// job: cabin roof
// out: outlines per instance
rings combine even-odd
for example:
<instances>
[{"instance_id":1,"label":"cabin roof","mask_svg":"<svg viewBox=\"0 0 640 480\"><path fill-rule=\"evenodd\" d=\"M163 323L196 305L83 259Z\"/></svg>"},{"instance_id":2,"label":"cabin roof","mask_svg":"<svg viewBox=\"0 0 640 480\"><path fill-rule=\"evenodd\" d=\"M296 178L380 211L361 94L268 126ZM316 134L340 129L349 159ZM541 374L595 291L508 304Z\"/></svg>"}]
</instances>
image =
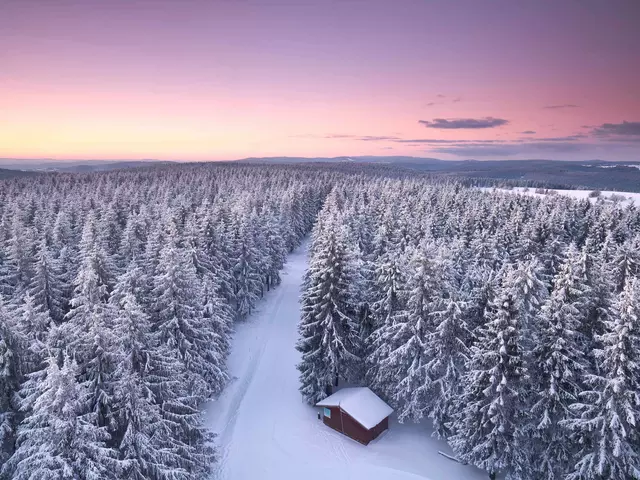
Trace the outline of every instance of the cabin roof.
<instances>
[{"instance_id":1,"label":"cabin roof","mask_svg":"<svg viewBox=\"0 0 640 480\"><path fill-rule=\"evenodd\" d=\"M376 426L393 412L393 409L388 405L367 387L352 387L339 390L315 405L322 407L339 407L350 416L364 427L370 429Z\"/></svg>"}]
</instances>

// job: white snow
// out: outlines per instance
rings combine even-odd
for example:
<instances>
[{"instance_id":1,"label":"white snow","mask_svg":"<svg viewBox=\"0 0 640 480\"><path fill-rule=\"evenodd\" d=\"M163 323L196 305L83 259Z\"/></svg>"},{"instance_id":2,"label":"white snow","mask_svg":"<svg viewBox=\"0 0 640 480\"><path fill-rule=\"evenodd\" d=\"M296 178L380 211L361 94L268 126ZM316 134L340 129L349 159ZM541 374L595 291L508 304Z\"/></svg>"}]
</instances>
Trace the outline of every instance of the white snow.
<instances>
[{"instance_id":1,"label":"white snow","mask_svg":"<svg viewBox=\"0 0 640 480\"><path fill-rule=\"evenodd\" d=\"M295 348L300 311L298 302L303 274L306 267L306 248L301 248L289 257L281 285L267 295L253 315L244 323L237 325L229 361L230 374L234 379L217 400L209 403L205 413L207 426L217 433L220 455L212 478L223 480L362 480L463 480L486 479L487 474L473 467L462 465L443 456L438 451L452 454L446 443L432 437L430 428L423 424L399 424L394 417L390 417L390 428L367 447L327 427L317 417L317 409L304 403L298 391L298 373L295 367L300 357Z\"/></svg>"},{"instance_id":2,"label":"white snow","mask_svg":"<svg viewBox=\"0 0 640 480\"><path fill-rule=\"evenodd\" d=\"M609 200L612 195L623 197L625 199L619 202L620 206L625 206L629 204L634 204L640 207L640 193L602 190L599 198L591 197L588 197L593 190L577 190L551 189L559 194L579 199L589 199L593 204L598 198ZM505 192L523 194L532 196L543 197L547 195L535 192L536 188L516 187L512 189L503 189L491 187L480 187L481 190L486 191L493 191L493 190Z\"/></svg>"},{"instance_id":3,"label":"white snow","mask_svg":"<svg viewBox=\"0 0 640 480\"><path fill-rule=\"evenodd\" d=\"M393 412L393 409L388 405L367 387L349 387L340 390L321 401L316 404L322 407L326 406L339 407L361 425L367 429L372 429Z\"/></svg>"}]
</instances>

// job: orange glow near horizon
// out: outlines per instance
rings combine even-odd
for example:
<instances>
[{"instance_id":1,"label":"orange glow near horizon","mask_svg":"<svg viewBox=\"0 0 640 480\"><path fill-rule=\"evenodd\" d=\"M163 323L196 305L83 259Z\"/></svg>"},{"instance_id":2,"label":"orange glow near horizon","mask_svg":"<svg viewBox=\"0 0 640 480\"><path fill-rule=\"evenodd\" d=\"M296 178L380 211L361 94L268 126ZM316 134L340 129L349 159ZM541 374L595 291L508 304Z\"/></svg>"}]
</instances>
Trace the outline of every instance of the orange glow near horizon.
<instances>
[{"instance_id":1,"label":"orange glow near horizon","mask_svg":"<svg viewBox=\"0 0 640 480\"><path fill-rule=\"evenodd\" d=\"M319 1L285 6L262 0L233 3L192 0L182 3L114 0L107 5L25 0L0 7L0 40L6 48L0 54L0 158L226 160L254 156L412 155L445 158L534 158L640 160L639 34L633 21L611 7L524 6L505 1L491 9L473 2L408 2L402 10L388 2L356 0L338 5ZM455 128L431 128L433 120L482 119L489 117L507 120L503 125L472 129L460 121ZM614 124L607 138L597 129L604 124ZM491 28L482 24L491 19Z\"/></svg>"}]
</instances>

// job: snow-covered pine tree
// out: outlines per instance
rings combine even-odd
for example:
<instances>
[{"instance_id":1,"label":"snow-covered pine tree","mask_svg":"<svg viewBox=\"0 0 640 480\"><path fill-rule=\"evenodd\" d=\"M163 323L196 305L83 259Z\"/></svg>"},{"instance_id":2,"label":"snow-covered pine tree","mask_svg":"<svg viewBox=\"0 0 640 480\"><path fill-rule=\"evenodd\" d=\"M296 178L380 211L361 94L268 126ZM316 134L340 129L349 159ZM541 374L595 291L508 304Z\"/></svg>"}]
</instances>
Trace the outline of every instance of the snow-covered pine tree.
<instances>
[{"instance_id":1,"label":"snow-covered pine tree","mask_svg":"<svg viewBox=\"0 0 640 480\"><path fill-rule=\"evenodd\" d=\"M13 452L15 436L15 430L20 417L15 400L15 396L25 373L24 360L26 343L15 327L16 322L12 320L0 294L0 473L3 465Z\"/></svg>"},{"instance_id":2,"label":"snow-covered pine tree","mask_svg":"<svg viewBox=\"0 0 640 480\"><path fill-rule=\"evenodd\" d=\"M427 367L429 373L428 390L427 414L432 419L435 432L440 438L447 438L453 434L453 421L459 414L462 407L458 400L462 392L463 380L469 358L473 335L467 324L467 315L469 308L469 302L458 296L450 295L442 299L432 313L432 321L434 325L434 331L427 336L427 352L425 356L430 360Z\"/></svg>"},{"instance_id":3,"label":"snow-covered pine tree","mask_svg":"<svg viewBox=\"0 0 640 480\"><path fill-rule=\"evenodd\" d=\"M458 282L456 270L450 259L440 255L436 264L435 273L423 268L423 279L417 286L419 291L420 285L430 286L430 297L423 294L429 316L425 324L429 326L425 341L425 356L428 361L427 366L428 378L423 387L427 389L427 397L425 414L431 418L437 435L445 438L452 435L452 421L459 413L462 406L457 401L462 391L462 381L470 355L470 348L473 342L472 328L468 323L471 318L472 305L469 299L470 292L464 289ZM410 310L415 301L410 296L409 303ZM412 296L417 289L413 287Z\"/></svg>"},{"instance_id":4,"label":"snow-covered pine tree","mask_svg":"<svg viewBox=\"0 0 640 480\"><path fill-rule=\"evenodd\" d=\"M406 322L406 292L404 291L406 287L404 258L398 251L390 250L377 260L377 267L374 272L374 281L371 287L369 304L371 305L371 333L363 339L364 343L363 350L365 355L366 377L367 384L375 391L390 401L394 395L396 387L400 379L401 373L397 371L398 365L390 363L383 365L382 360L389 360L390 352L399 347L407 338L399 339L394 346L389 340L394 335L397 324ZM390 375L390 368L396 375ZM361 330L369 325L360 326Z\"/></svg>"},{"instance_id":5,"label":"snow-covered pine tree","mask_svg":"<svg viewBox=\"0 0 640 480\"><path fill-rule=\"evenodd\" d=\"M262 280L258 266L259 253L252 237L248 218L240 218L236 227L237 236L236 239L233 270L234 278L234 289L236 308L236 315L238 319L243 319L251 312L257 301L262 290Z\"/></svg>"},{"instance_id":6,"label":"snow-covered pine tree","mask_svg":"<svg viewBox=\"0 0 640 480\"><path fill-rule=\"evenodd\" d=\"M29 293L33 298L34 303L46 313L50 318L56 322L61 322L66 312L66 308L63 289L68 289L68 287L60 276L56 270L56 262L51 256L45 237L39 242L37 255L35 262L33 276L29 289Z\"/></svg>"},{"instance_id":7,"label":"snow-covered pine tree","mask_svg":"<svg viewBox=\"0 0 640 480\"><path fill-rule=\"evenodd\" d=\"M196 395L207 398L227 379L224 370L224 359L220 359L217 334L211 321L204 316L205 301L202 284L198 281L196 269L189 252L177 244L173 237L161 252L154 283L153 295L155 299L153 322L153 329L158 338L158 343L172 350L190 375L191 391Z\"/></svg>"},{"instance_id":8,"label":"snow-covered pine tree","mask_svg":"<svg viewBox=\"0 0 640 480\"><path fill-rule=\"evenodd\" d=\"M143 256L147 239L147 231L143 216L140 214L133 213L128 216L126 225L122 233L120 243L119 256L124 268L133 260L139 260Z\"/></svg>"},{"instance_id":9,"label":"snow-covered pine tree","mask_svg":"<svg viewBox=\"0 0 640 480\"><path fill-rule=\"evenodd\" d=\"M581 263L581 254L574 244L567 249L566 259L553 280L553 289L536 318L533 338L534 346L532 357L534 403L531 413L531 432L536 439L534 443L536 448L535 461L541 478L551 480L562 476L573 454L573 444L567 441L569 434L562 422L569 417L569 405L575 402L582 388L582 381L589 367L587 353L583 348L584 342L580 330L586 319L590 292Z\"/></svg>"},{"instance_id":10,"label":"snow-covered pine tree","mask_svg":"<svg viewBox=\"0 0 640 480\"><path fill-rule=\"evenodd\" d=\"M529 454L525 437L527 398L526 386L529 380L523 356L521 322L521 315L517 308L519 301L508 286L504 283L488 306L487 324L477 330L477 340L471 348L471 354L463 380L462 394L459 400L463 407L454 420L452 427L454 434L449 440L454 450L462 459L487 471L493 479L499 471L507 471L507 478L527 478L530 472L526 471Z\"/></svg>"},{"instance_id":11,"label":"snow-covered pine tree","mask_svg":"<svg viewBox=\"0 0 640 480\"><path fill-rule=\"evenodd\" d=\"M43 368L43 362L47 355L49 329L51 320L48 314L41 309L36 303L31 295L25 294L22 302L15 311L16 323L16 330L19 331L26 344L23 354L23 373L26 374Z\"/></svg>"},{"instance_id":12,"label":"snow-covered pine tree","mask_svg":"<svg viewBox=\"0 0 640 480\"><path fill-rule=\"evenodd\" d=\"M31 409L18 429L17 449L5 466L3 473L16 480L47 479L71 479L86 480L119 478L114 451L106 446L109 436L104 428L96 427L95 413L86 413L85 406L91 393L76 381L78 372L76 363L65 355L62 368L58 366L57 358L49 358L44 378L37 383L31 384L35 389L25 394L34 398Z\"/></svg>"},{"instance_id":13,"label":"snow-covered pine tree","mask_svg":"<svg viewBox=\"0 0 640 480\"><path fill-rule=\"evenodd\" d=\"M280 275L280 271L283 267L286 260L286 246L282 231L282 227L277 216L275 211L269 212L265 227L266 229L265 237L266 245L265 245L268 255L268 259L266 285L268 289L279 284L281 280Z\"/></svg>"},{"instance_id":14,"label":"snow-covered pine tree","mask_svg":"<svg viewBox=\"0 0 640 480\"><path fill-rule=\"evenodd\" d=\"M63 345L52 345L59 350L67 350L78 364L79 377L78 381L89 390L87 409L95 414L98 426L105 426L110 418L111 376L115 367L113 344L115 340L111 328L107 302L113 279L109 261L101 246L97 237L94 215L90 213L84 225L80 249L81 263L74 282L74 293L71 302L71 309L65 317L65 321L61 327Z\"/></svg>"},{"instance_id":15,"label":"snow-covered pine tree","mask_svg":"<svg viewBox=\"0 0 640 480\"><path fill-rule=\"evenodd\" d=\"M531 342L531 334L534 328L534 321L537 314L548 297L550 288L550 283L544 274L544 268L536 258L523 261L516 264L509 265L506 271L505 283L512 291L518 302L517 307L522 319L521 329L522 329L524 340ZM527 350L532 346L527 345Z\"/></svg>"},{"instance_id":16,"label":"snow-covered pine tree","mask_svg":"<svg viewBox=\"0 0 640 480\"><path fill-rule=\"evenodd\" d=\"M163 417L159 399L154 392L155 384L160 382L157 372L160 362L154 344L149 317L144 312L135 295L141 281L141 270L132 262L117 282L109 302L111 309L113 331L116 342L116 365L112 381L113 388L112 401L113 418L109 425L112 438L110 442L118 452L120 478L136 480L150 479L159 480L188 479L190 474L181 464L180 455L171 447L180 442L173 438L172 423Z\"/></svg>"},{"instance_id":17,"label":"snow-covered pine tree","mask_svg":"<svg viewBox=\"0 0 640 480\"><path fill-rule=\"evenodd\" d=\"M29 287L33 273L34 251L34 238L32 229L24 225L23 221L18 213L14 211L11 228L11 235L8 240L6 249L8 264L9 276L5 281L20 294Z\"/></svg>"},{"instance_id":18,"label":"snow-covered pine tree","mask_svg":"<svg viewBox=\"0 0 640 480\"><path fill-rule=\"evenodd\" d=\"M617 248L612 259L615 288L615 292L622 292L627 281L634 277L640 276L640 234L633 238L629 239Z\"/></svg>"},{"instance_id":19,"label":"snow-covered pine tree","mask_svg":"<svg viewBox=\"0 0 640 480\"><path fill-rule=\"evenodd\" d=\"M640 434L638 428L640 416L640 280L629 279L616 300L611 317L606 323L605 332L599 340L603 347L595 352L599 365L599 374L591 374L586 377L587 387L571 406L574 417L562 423L576 435L578 449L575 466L569 469L567 480L640 479Z\"/></svg>"},{"instance_id":20,"label":"snow-covered pine tree","mask_svg":"<svg viewBox=\"0 0 640 480\"><path fill-rule=\"evenodd\" d=\"M300 337L296 346L303 356L298 366L301 383L300 391L307 402L314 403L326 397L333 385L337 385L339 380L350 380L353 374L359 370L360 364L358 338L353 305L348 295L350 282L353 275L347 251L338 231L336 223L330 221L317 236L302 295L302 317L298 327Z\"/></svg>"}]
</instances>

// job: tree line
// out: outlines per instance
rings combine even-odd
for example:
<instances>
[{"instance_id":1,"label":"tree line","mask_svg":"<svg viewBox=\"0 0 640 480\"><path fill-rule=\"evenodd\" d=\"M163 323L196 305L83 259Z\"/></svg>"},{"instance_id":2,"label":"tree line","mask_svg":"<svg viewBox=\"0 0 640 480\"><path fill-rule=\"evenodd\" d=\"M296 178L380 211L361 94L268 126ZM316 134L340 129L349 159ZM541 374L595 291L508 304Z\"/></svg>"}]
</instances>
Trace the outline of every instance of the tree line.
<instances>
[{"instance_id":1,"label":"tree line","mask_svg":"<svg viewBox=\"0 0 640 480\"><path fill-rule=\"evenodd\" d=\"M600 201L591 203L560 196L537 198L501 192L481 192L451 181L434 184L421 179L347 179L333 187L313 229L309 265L304 282L297 349L301 352L300 391L309 403L317 403L342 382L367 385L394 407L400 421L431 420L436 435L448 441L460 460L485 469L493 479L501 471L507 478L592 480L640 478L640 278L640 211L635 205L623 208Z\"/></svg>"}]
</instances>

